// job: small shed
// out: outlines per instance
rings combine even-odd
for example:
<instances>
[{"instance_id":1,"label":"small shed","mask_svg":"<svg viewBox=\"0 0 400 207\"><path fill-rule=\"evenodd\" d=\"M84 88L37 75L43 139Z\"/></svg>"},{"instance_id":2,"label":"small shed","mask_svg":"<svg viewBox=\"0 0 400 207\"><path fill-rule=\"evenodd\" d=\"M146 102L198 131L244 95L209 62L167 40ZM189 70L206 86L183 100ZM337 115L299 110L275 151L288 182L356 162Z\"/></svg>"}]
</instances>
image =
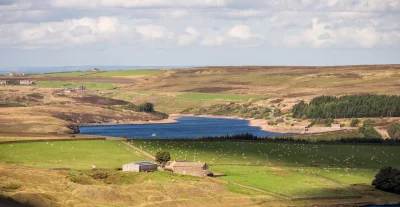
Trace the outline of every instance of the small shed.
<instances>
[{"instance_id":1,"label":"small shed","mask_svg":"<svg viewBox=\"0 0 400 207\"><path fill-rule=\"evenodd\" d=\"M341 127L341 125L339 124L331 124L331 128L338 129L342 128Z\"/></svg>"},{"instance_id":2,"label":"small shed","mask_svg":"<svg viewBox=\"0 0 400 207\"><path fill-rule=\"evenodd\" d=\"M180 161L176 161L177 160L174 161L165 167L165 169L173 171L175 173L189 175L203 177L208 176L212 176L212 171L211 173L208 169L208 165L206 163L202 162L194 162Z\"/></svg>"},{"instance_id":3,"label":"small shed","mask_svg":"<svg viewBox=\"0 0 400 207\"><path fill-rule=\"evenodd\" d=\"M122 169L123 171L132 172L150 172L157 171L157 164L156 164L152 162L146 161L142 161L144 162L136 162L123 165Z\"/></svg>"}]
</instances>

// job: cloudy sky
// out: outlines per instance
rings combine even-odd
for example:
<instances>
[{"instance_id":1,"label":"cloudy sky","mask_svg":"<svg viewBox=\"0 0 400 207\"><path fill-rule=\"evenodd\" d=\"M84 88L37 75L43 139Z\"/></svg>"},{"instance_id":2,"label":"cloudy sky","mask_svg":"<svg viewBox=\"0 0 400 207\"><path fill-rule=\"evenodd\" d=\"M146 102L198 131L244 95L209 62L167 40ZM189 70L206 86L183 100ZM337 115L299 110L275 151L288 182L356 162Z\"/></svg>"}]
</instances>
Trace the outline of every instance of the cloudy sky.
<instances>
[{"instance_id":1,"label":"cloudy sky","mask_svg":"<svg viewBox=\"0 0 400 207\"><path fill-rule=\"evenodd\" d=\"M107 65L328 65L400 63L400 0L0 0L0 67L27 66Z\"/></svg>"}]
</instances>

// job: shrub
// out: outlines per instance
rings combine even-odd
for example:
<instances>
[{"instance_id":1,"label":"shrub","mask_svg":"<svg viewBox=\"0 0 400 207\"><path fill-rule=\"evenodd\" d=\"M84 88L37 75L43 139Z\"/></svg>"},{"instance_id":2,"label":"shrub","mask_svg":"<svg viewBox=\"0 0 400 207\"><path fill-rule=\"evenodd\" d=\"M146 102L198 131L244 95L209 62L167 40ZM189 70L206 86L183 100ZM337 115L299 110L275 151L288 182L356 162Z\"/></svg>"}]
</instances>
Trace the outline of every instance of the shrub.
<instances>
[{"instance_id":1,"label":"shrub","mask_svg":"<svg viewBox=\"0 0 400 207\"><path fill-rule=\"evenodd\" d=\"M380 171L375 177L374 182L373 180L372 185L376 188L381 190L398 194L400 194L400 170L390 167L383 167Z\"/></svg>"},{"instance_id":2,"label":"shrub","mask_svg":"<svg viewBox=\"0 0 400 207\"><path fill-rule=\"evenodd\" d=\"M359 123L360 122L359 119L352 119L350 123L350 126L353 127L357 126Z\"/></svg>"},{"instance_id":3,"label":"shrub","mask_svg":"<svg viewBox=\"0 0 400 207\"><path fill-rule=\"evenodd\" d=\"M389 135L392 139L400 139L400 122L396 123L394 123L390 124L387 131L388 131Z\"/></svg>"},{"instance_id":4,"label":"shrub","mask_svg":"<svg viewBox=\"0 0 400 207\"><path fill-rule=\"evenodd\" d=\"M157 152L155 157L156 157L155 161L161 164L162 163L164 163L170 161L171 157L170 158L170 153L166 151L159 151Z\"/></svg>"},{"instance_id":5,"label":"shrub","mask_svg":"<svg viewBox=\"0 0 400 207\"><path fill-rule=\"evenodd\" d=\"M277 125L279 123L283 123L284 121L284 119L283 118L280 118L276 119L276 121Z\"/></svg>"},{"instance_id":6,"label":"shrub","mask_svg":"<svg viewBox=\"0 0 400 207\"><path fill-rule=\"evenodd\" d=\"M382 138L382 136L371 126L364 126L359 128L359 132L363 134L365 138Z\"/></svg>"},{"instance_id":7,"label":"shrub","mask_svg":"<svg viewBox=\"0 0 400 207\"><path fill-rule=\"evenodd\" d=\"M268 121L268 125L276 125L277 123L271 120L272 121Z\"/></svg>"},{"instance_id":8,"label":"shrub","mask_svg":"<svg viewBox=\"0 0 400 207\"><path fill-rule=\"evenodd\" d=\"M90 176L95 179L106 179L108 177L108 173L103 171L98 171L93 173L92 173L88 176Z\"/></svg>"}]
</instances>

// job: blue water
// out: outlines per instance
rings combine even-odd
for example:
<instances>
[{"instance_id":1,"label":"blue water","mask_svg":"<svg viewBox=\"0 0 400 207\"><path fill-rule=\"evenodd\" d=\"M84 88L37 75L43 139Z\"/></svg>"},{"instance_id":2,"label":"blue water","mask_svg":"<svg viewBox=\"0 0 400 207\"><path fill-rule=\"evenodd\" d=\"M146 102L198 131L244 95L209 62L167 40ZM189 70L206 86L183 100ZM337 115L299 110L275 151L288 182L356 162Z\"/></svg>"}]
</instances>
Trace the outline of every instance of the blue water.
<instances>
[{"instance_id":1,"label":"blue water","mask_svg":"<svg viewBox=\"0 0 400 207\"><path fill-rule=\"evenodd\" d=\"M143 138L147 139L158 138L170 139L177 138L184 138L193 139L198 137L231 135L245 133L251 133L257 136L278 136L282 134L264 131L259 127L249 126L249 121L247 120L216 118L190 117L182 117L177 119L178 122L165 124L140 124L118 125L94 126L84 126L80 127L80 134L98 135L120 137L125 135L129 138Z\"/></svg>"}]
</instances>

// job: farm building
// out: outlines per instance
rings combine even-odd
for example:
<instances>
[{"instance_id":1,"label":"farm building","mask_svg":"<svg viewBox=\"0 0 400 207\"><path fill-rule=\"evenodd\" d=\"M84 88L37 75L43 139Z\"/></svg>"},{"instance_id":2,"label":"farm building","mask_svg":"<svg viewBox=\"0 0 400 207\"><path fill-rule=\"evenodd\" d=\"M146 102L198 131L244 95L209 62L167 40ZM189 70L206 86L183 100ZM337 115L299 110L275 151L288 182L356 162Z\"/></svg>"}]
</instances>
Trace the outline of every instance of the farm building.
<instances>
[{"instance_id":1,"label":"farm building","mask_svg":"<svg viewBox=\"0 0 400 207\"><path fill-rule=\"evenodd\" d=\"M101 72L101 69L97 68L94 68L89 71L93 72Z\"/></svg>"},{"instance_id":2,"label":"farm building","mask_svg":"<svg viewBox=\"0 0 400 207\"><path fill-rule=\"evenodd\" d=\"M28 80L20 80L20 85L31 85L35 82L34 81Z\"/></svg>"},{"instance_id":3,"label":"farm building","mask_svg":"<svg viewBox=\"0 0 400 207\"><path fill-rule=\"evenodd\" d=\"M17 76L19 74L16 72L13 72L9 73L9 76Z\"/></svg>"},{"instance_id":4,"label":"farm building","mask_svg":"<svg viewBox=\"0 0 400 207\"><path fill-rule=\"evenodd\" d=\"M86 87L85 87L81 85L79 87L78 85L75 89L76 92L86 92Z\"/></svg>"},{"instance_id":5,"label":"farm building","mask_svg":"<svg viewBox=\"0 0 400 207\"><path fill-rule=\"evenodd\" d=\"M0 85L7 85L8 83L8 81L6 80L0 80Z\"/></svg>"},{"instance_id":6,"label":"farm building","mask_svg":"<svg viewBox=\"0 0 400 207\"><path fill-rule=\"evenodd\" d=\"M340 129L341 128L340 124L331 124L331 128Z\"/></svg>"},{"instance_id":7,"label":"farm building","mask_svg":"<svg viewBox=\"0 0 400 207\"><path fill-rule=\"evenodd\" d=\"M144 162L139 162L131 163L123 165L122 169L123 171L134 172L149 172L156 171L157 169L157 164L153 163L154 162L142 161Z\"/></svg>"},{"instance_id":8,"label":"farm building","mask_svg":"<svg viewBox=\"0 0 400 207\"><path fill-rule=\"evenodd\" d=\"M208 169L208 165L205 163L201 163L182 161L177 161L175 160L165 167L165 169L173 171L175 173L189 175L203 177L208 176L212 176L212 171L211 173Z\"/></svg>"}]
</instances>

